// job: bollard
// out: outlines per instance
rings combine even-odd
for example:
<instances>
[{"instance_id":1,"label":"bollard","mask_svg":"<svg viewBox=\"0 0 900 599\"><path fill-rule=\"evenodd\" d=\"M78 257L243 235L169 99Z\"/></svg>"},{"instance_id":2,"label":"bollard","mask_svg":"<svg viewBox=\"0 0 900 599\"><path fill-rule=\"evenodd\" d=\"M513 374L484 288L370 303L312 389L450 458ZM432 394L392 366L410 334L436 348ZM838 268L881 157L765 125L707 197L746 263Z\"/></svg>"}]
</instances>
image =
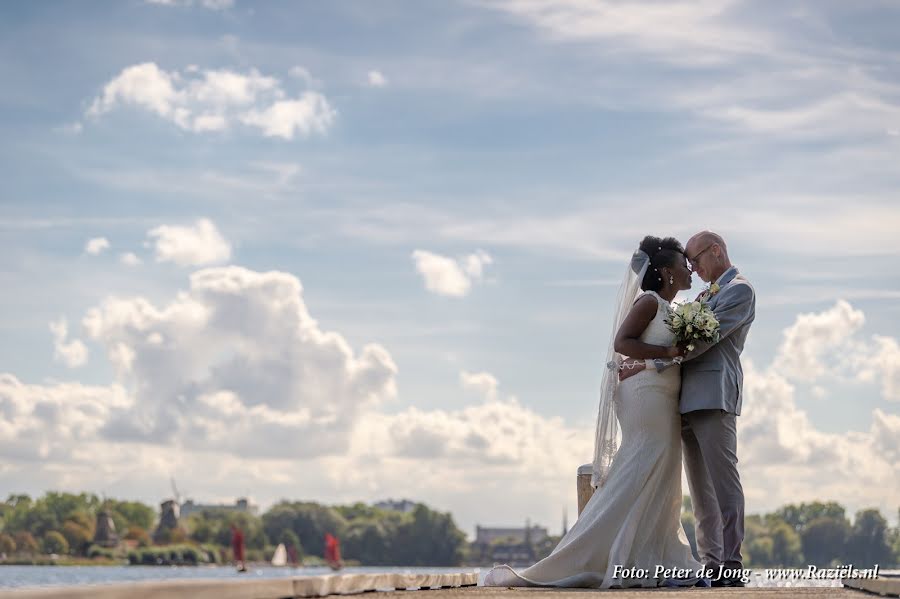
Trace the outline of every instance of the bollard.
<instances>
[{"instance_id":1,"label":"bollard","mask_svg":"<svg viewBox=\"0 0 900 599\"><path fill-rule=\"evenodd\" d=\"M579 516L590 499L593 495L594 489L591 484L591 480L593 468L593 464L589 463L579 467L577 471L577 492L578 514Z\"/></svg>"}]
</instances>

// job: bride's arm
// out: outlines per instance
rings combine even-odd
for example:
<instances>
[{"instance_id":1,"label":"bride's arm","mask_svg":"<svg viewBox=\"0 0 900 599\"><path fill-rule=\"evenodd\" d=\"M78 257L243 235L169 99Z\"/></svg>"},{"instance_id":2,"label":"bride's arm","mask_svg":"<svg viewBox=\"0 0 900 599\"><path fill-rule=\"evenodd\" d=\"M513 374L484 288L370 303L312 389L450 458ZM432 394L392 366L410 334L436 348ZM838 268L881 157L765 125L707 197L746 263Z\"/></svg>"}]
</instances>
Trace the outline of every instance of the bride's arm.
<instances>
[{"instance_id":1,"label":"bride's arm","mask_svg":"<svg viewBox=\"0 0 900 599\"><path fill-rule=\"evenodd\" d=\"M645 295L636 302L624 320L616 335L614 343L614 350L620 354L638 359L671 358L681 355L681 350L676 346L663 346L648 344L638 339L656 315L659 307L656 299L649 295Z\"/></svg>"}]
</instances>

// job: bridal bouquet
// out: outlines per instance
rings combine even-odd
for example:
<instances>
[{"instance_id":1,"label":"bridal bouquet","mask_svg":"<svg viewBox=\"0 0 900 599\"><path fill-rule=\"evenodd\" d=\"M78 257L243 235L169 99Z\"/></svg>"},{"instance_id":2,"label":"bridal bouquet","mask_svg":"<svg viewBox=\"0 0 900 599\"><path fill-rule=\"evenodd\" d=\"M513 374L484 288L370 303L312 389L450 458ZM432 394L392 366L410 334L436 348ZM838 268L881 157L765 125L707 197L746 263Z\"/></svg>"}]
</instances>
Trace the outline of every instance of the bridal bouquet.
<instances>
[{"instance_id":1,"label":"bridal bouquet","mask_svg":"<svg viewBox=\"0 0 900 599\"><path fill-rule=\"evenodd\" d=\"M718 342L720 323L706 302L695 301L678 304L672 312L666 322L670 329L675 335L677 344L687 343L687 350L692 351L695 347L694 343L699 341L713 343Z\"/></svg>"}]
</instances>

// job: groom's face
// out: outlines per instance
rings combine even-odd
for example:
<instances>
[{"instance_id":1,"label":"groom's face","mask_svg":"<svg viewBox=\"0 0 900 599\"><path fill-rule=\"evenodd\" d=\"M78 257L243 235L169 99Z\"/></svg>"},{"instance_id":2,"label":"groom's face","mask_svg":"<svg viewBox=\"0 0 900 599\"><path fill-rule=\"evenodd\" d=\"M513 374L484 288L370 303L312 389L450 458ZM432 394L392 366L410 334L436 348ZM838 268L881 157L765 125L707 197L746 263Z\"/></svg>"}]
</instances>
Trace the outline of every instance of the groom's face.
<instances>
[{"instance_id":1,"label":"groom's face","mask_svg":"<svg viewBox=\"0 0 900 599\"><path fill-rule=\"evenodd\" d=\"M712 251L715 242L705 246L689 243L685 250L685 254L691 266L691 271L697 274L705 283L711 281L710 274L710 268L713 266L712 261L714 257Z\"/></svg>"}]
</instances>

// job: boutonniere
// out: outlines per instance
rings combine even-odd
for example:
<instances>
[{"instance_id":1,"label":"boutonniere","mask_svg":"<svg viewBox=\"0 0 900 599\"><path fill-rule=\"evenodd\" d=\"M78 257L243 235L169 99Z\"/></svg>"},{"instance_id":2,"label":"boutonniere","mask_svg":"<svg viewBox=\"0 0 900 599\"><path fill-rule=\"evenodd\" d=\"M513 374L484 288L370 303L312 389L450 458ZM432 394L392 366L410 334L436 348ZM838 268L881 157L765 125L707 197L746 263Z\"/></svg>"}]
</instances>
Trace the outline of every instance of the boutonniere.
<instances>
[{"instance_id":1,"label":"boutonniere","mask_svg":"<svg viewBox=\"0 0 900 599\"><path fill-rule=\"evenodd\" d=\"M716 283L712 283L710 286L705 289L700 293L695 301L705 301L717 294L720 290L720 286Z\"/></svg>"}]
</instances>

